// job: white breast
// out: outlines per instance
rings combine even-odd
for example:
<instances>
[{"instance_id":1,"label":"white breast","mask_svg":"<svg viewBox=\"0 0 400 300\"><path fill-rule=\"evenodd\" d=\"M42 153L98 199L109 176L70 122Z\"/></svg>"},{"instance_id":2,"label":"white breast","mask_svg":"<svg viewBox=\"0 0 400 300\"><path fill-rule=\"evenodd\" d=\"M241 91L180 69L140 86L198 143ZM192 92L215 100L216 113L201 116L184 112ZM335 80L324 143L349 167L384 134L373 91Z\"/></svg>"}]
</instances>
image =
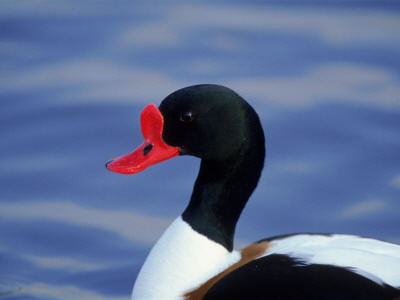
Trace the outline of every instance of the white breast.
<instances>
[{"instance_id":1,"label":"white breast","mask_svg":"<svg viewBox=\"0 0 400 300\"><path fill-rule=\"evenodd\" d=\"M373 280L379 283L383 282L393 286L400 286L400 246L398 245L372 239L348 235L316 235L300 234L285 238L271 241L272 246L268 248L266 255L274 253L291 255L292 257L299 258L306 263L321 264L327 264L351 268L357 273Z\"/></svg>"},{"instance_id":2,"label":"white breast","mask_svg":"<svg viewBox=\"0 0 400 300\"><path fill-rule=\"evenodd\" d=\"M229 252L222 246L202 235L196 232L179 216L168 228L153 248L146 260L140 272L133 288L132 297L133 300L143 299L147 300L158 299L182 299L181 296L186 292L193 289L230 266L240 260L240 252Z\"/></svg>"}]
</instances>

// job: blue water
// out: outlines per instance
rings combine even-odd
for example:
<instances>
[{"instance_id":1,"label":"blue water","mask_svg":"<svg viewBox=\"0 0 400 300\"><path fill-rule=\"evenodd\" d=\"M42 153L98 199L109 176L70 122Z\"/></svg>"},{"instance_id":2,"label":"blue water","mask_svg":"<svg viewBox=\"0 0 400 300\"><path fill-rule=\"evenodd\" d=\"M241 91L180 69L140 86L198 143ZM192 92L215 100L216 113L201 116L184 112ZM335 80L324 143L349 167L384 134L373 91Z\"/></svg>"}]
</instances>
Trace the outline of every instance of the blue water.
<instances>
[{"instance_id":1,"label":"blue water","mask_svg":"<svg viewBox=\"0 0 400 300\"><path fill-rule=\"evenodd\" d=\"M125 176L109 172L103 167L106 160L130 152L141 143L139 116L144 106L152 102L157 104L170 93L182 87L199 83L223 84L237 91L255 107L261 117L267 140L267 157L265 169L258 188L244 210L237 229L237 247L271 235L306 231L349 233L400 243L400 4L387 1L333 1L320 5L312 1L281 4L277 2L246 4L239 2L147 3L126 1L4 1L0 2L0 155L0 299L128 299L136 276L150 248L170 222L182 212L188 201L199 164L196 158L180 157L152 167L137 175Z\"/></svg>"}]
</instances>

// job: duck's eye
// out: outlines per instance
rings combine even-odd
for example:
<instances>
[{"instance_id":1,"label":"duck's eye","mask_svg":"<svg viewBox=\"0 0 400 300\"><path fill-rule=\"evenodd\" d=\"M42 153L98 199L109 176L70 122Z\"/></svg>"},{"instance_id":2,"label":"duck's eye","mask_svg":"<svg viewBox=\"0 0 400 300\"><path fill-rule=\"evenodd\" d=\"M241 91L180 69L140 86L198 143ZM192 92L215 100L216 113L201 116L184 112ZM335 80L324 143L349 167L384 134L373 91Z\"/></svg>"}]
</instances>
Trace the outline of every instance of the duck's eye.
<instances>
[{"instance_id":1,"label":"duck's eye","mask_svg":"<svg viewBox=\"0 0 400 300\"><path fill-rule=\"evenodd\" d=\"M189 122L193 120L195 115L193 112L188 111L183 113L180 116L180 121L185 122Z\"/></svg>"}]
</instances>

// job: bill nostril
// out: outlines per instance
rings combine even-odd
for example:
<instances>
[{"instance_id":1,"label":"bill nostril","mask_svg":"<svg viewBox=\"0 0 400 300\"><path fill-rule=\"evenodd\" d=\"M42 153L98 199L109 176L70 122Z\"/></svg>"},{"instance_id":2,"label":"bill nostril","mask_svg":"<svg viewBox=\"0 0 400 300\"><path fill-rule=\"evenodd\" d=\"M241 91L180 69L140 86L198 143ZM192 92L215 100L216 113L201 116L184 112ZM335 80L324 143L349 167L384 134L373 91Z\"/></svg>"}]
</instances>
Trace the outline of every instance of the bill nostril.
<instances>
[{"instance_id":1,"label":"bill nostril","mask_svg":"<svg viewBox=\"0 0 400 300\"><path fill-rule=\"evenodd\" d=\"M146 145L143 149L143 155L146 156L153 148L153 144L150 144Z\"/></svg>"}]
</instances>

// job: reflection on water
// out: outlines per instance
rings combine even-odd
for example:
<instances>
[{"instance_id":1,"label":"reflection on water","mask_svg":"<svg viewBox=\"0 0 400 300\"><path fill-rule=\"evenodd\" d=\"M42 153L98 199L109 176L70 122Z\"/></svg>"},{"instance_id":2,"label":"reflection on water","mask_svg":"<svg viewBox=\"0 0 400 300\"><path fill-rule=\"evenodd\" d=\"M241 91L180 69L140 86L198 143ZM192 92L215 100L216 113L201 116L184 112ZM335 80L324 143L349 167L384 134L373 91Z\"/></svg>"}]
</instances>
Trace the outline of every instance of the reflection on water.
<instances>
[{"instance_id":1,"label":"reflection on water","mask_svg":"<svg viewBox=\"0 0 400 300\"><path fill-rule=\"evenodd\" d=\"M41 1L16 3L3 0L0 15L1 28L0 53L2 60L0 91L1 172L0 229L0 299L128 299L137 273L151 246L170 222L185 208L200 163L196 158L178 157L133 176L124 176L105 171L104 164L108 159L132 151L141 141L139 115L143 107L150 102L158 104L168 93L190 84L210 82L229 86L246 98L259 112L267 136L267 158L265 170L259 186L243 213L237 229L237 246L272 235L303 231L352 233L400 243L400 208L400 145L399 6L370 5L361 7L333 3L323 6L309 5L188 4L148 5L130 1L98 2Z\"/></svg>"}]
</instances>

